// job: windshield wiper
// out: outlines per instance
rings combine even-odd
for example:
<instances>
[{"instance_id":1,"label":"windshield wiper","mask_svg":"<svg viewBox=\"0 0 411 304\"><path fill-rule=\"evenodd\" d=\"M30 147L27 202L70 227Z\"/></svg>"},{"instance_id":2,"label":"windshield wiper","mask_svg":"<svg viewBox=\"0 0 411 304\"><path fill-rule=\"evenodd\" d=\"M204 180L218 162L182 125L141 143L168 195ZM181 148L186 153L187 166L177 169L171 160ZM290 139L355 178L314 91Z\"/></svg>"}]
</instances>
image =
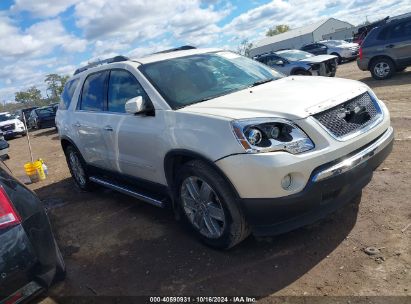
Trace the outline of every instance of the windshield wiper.
<instances>
[{"instance_id":1,"label":"windshield wiper","mask_svg":"<svg viewBox=\"0 0 411 304\"><path fill-rule=\"evenodd\" d=\"M270 79L266 79L255 82L248 87L253 87L266 83L270 82L274 80L273 78L268 78Z\"/></svg>"}]
</instances>

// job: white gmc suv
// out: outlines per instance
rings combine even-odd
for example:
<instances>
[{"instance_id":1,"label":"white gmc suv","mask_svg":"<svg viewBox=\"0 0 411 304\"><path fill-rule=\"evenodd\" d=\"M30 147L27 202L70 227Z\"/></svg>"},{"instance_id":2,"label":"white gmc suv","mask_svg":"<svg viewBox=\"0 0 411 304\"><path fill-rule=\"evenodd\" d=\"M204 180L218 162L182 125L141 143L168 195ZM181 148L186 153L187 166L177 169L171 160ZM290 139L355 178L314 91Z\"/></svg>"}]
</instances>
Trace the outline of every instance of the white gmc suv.
<instances>
[{"instance_id":1,"label":"white gmc suv","mask_svg":"<svg viewBox=\"0 0 411 304\"><path fill-rule=\"evenodd\" d=\"M385 159L392 149L393 133L387 108L365 84L353 80L299 76L284 77L263 64L227 51L182 47L137 59L130 59L120 56L78 69L68 82L63 93L56 120L62 144L72 176L81 189L90 190L96 183L111 188L160 207L168 206L208 245L219 248L229 248L246 238L251 232L256 235L272 235L285 232L318 220L353 199L372 178L373 171Z\"/></svg>"}]
</instances>

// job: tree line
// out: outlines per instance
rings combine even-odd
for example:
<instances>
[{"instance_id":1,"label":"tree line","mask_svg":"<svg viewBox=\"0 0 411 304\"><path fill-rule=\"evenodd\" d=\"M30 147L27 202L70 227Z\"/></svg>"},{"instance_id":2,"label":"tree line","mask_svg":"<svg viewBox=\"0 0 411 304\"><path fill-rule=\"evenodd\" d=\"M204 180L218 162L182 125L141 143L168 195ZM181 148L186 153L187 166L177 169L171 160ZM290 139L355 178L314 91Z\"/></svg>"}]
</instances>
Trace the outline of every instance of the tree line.
<instances>
[{"instance_id":1,"label":"tree line","mask_svg":"<svg viewBox=\"0 0 411 304\"><path fill-rule=\"evenodd\" d=\"M32 86L25 90L15 92L15 103L7 103L0 106L1 111L11 111L28 107L37 106L43 106L59 102L60 96L64 89L66 83L70 76L67 75L49 74L45 77L44 81L46 84L46 96L43 96L41 90L36 87L37 86Z\"/></svg>"}]
</instances>

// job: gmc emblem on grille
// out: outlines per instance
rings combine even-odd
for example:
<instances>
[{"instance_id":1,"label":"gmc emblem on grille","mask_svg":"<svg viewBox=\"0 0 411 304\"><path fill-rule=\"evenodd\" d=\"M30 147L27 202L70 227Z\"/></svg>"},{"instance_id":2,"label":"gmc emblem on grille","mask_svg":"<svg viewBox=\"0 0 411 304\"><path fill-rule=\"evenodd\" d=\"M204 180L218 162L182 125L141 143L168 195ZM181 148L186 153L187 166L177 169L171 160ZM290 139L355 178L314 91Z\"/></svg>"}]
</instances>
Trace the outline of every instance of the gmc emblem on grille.
<instances>
[{"instance_id":1,"label":"gmc emblem on grille","mask_svg":"<svg viewBox=\"0 0 411 304\"><path fill-rule=\"evenodd\" d=\"M365 106L363 106L356 104L356 105L349 107L344 107L342 108L340 113L337 114L338 118L343 119L347 122L350 123L362 124L368 121L371 117L367 110Z\"/></svg>"}]
</instances>

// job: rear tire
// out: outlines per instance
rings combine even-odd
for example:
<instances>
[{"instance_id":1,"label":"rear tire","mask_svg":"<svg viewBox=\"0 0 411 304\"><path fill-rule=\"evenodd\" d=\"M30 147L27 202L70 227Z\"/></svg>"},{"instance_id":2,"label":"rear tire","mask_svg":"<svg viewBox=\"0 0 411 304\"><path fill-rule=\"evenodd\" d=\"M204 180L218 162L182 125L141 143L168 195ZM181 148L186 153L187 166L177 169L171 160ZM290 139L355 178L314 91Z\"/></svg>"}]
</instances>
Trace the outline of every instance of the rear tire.
<instances>
[{"instance_id":1,"label":"rear tire","mask_svg":"<svg viewBox=\"0 0 411 304\"><path fill-rule=\"evenodd\" d=\"M220 249L227 249L232 247L244 240L250 233L250 229L242 212L236 201L236 197L226 180L215 170L202 161L195 160L184 164L178 173L176 182L177 188L177 205L178 211L186 225L192 230L201 241L209 246Z\"/></svg>"},{"instance_id":2,"label":"rear tire","mask_svg":"<svg viewBox=\"0 0 411 304\"><path fill-rule=\"evenodd\" d=\"M390 78L396 71L395 65L391 59L383 57L379 58L377 58L373 60L370 66L370 71L373 78L377 80L382 80Z\"/></svg>"},{"instance_id":3,"label":"rear tire","mask_svg":"<svg viewBox=\"0 0 411 304\"><path fill-rule=\"evenodd\" d=\"M65 150L66 160L71 174L77 186L82 190L87 191L91 191L96 186L89 179L89 177L86 164L83 158L80 153L77 149L70 145Z\"/></svg>"}]
</instances>

